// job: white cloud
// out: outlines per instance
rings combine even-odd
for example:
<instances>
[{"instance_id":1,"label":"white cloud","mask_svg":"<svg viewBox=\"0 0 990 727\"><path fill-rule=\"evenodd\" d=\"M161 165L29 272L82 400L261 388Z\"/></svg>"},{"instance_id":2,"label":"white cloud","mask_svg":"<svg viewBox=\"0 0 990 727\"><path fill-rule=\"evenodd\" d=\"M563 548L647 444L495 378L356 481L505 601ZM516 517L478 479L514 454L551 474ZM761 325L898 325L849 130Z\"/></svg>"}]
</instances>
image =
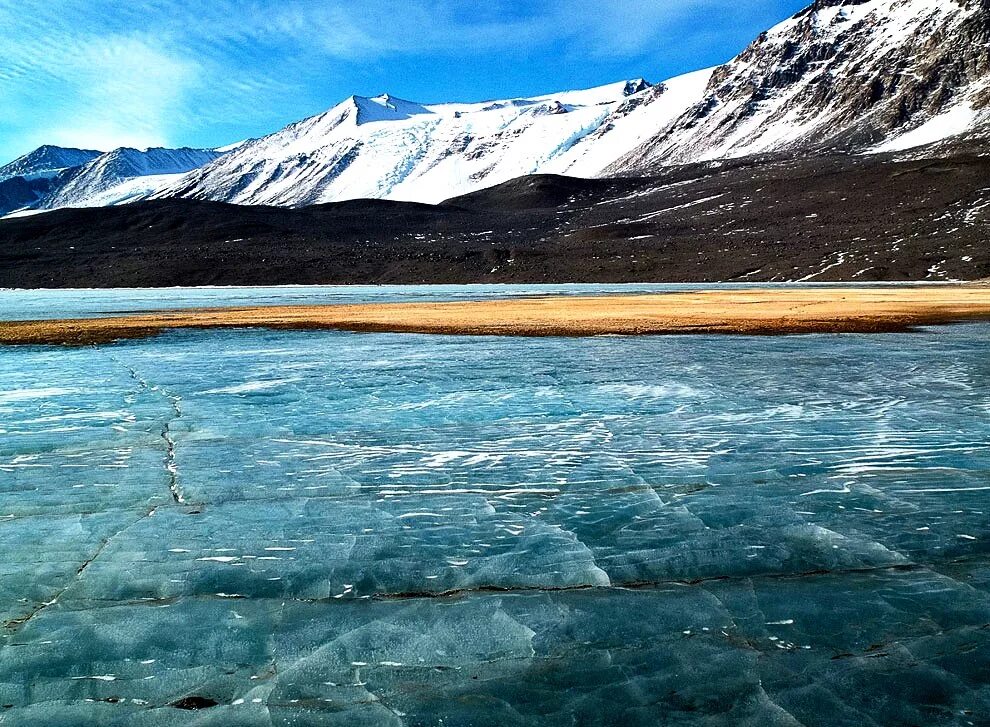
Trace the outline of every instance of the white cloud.
<instances>
[{"instance_id":1,"label":"white cloud","mask_svg":"<svg viewBox=\"0 0 990 727\"><path fill-rule=\"evenodd\" d=\"M151 18L144 26L135 22L122 22L124 9L73 0L47 4L33 0L0 0L0 106L8 111L0 121L0 134L11 147L23 152L43 142L102 149L123 145L146 146L168 143L179 126L187 93L200 82L198 64L160 42L163 34Z\"/></svg>"},{"instance_id":2,"label":"white cloud","mask_svg":"<svg viewBox=\"0 0 990 727\"><path fill-rule=\"evenodd\" d=\"M150 45L144 39L131 37L110 37L90 40L77 46L79 65L64 74L73 90L64 106L56 108L38 135L50 143L104 149L125 145L141 147L170 144L173 131L181 126L185 96L198 82L198 69L195 63L177 58Z\"/></svg>"}]
</instances>

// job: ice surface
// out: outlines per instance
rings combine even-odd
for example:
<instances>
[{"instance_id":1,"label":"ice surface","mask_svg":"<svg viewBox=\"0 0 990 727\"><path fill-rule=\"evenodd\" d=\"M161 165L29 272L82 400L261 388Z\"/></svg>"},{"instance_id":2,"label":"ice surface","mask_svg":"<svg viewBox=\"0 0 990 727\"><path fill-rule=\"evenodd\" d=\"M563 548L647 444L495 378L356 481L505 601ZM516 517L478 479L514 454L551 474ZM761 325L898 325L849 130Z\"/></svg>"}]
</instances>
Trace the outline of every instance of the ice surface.
<instances>
[{"instance_id":1,"label":"ice surface","mask_svg":"<svg viewBox=\"0 0 990 727\"><path fill-rule=\"evenodd\" d=\"M577 724L832 725L985 725L990 718L990 568L987 561L990 445L990 326L982 324L883 336L500 339L245 330L177 333L100 348L0 348L0 725L565 725ZM53 307L90 304L77 294L34 293ZM4 316L25 300L0 292ZM132 305L137 292L120 293L120 308Z\"/></svg>"}]
</instances>

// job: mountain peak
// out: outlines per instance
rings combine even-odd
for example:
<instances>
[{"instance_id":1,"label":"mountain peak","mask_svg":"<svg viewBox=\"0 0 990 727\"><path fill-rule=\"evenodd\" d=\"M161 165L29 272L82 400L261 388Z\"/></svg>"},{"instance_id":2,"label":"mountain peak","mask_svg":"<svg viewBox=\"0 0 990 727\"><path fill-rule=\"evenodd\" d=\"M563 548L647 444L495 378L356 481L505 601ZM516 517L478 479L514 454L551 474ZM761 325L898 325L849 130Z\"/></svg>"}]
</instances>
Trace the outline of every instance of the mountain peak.
<instances>
[{"instance_id":1,"label":"mountain peak","mask_svg":"<svg viewBox=\"0 0 990 727\"><path fill-rule=\"evenodd\" d=\"M627 81L625 86L624 93L626 97L634 95L653 87L655 85L642 78L638 78Z\"/></svg>"},{"instance_id":2,"label":"mountain peak","mask_svg":"<svg viewBox=\"0 0 990 727\"><path fill-rule=\"evenodd\" d=\"M83 165L100 155L100 151L62 147L51 145L42 145L36 149L3 166L0 166L0 180L7 179L18 176L29 178L41 176L53 176L66 169Z\"/></svg>"},{"instance_id":3,"label":"mountain peak","mask_svg":"<svg viewBox=\"0 0 990 727\"><path fill-rule=\"evenodd\" d=\"M384 107L395 108L396 104L409 103L388 93L384 93L377 96L369 98L365 100L371 101Z\"/></svg>"},{"instance_id":4,"label":"mountain peak","mask_svg":"<svg viewBox=\"0 0 990 727\"><path fill-rule=\"evenodd\" d=\"M387 93L372 97L352 96L350 100L357 109L357 124L361 124L382 121L404 120L418 115L433 114L431 110L420 104L402 99Z\"/></svg>"},{"instance_id":5,"label":"mountain peak","mask_svg":"<svg viewBox=\"0 0 990 727\"><path fill-rule=\"evenodd\" d=\"M45 144L40 146L32 152L25 156L45 154L98 154L102 152L94 150L89 150L72 147L67 147Z\"/></svg>"}]
</instances>

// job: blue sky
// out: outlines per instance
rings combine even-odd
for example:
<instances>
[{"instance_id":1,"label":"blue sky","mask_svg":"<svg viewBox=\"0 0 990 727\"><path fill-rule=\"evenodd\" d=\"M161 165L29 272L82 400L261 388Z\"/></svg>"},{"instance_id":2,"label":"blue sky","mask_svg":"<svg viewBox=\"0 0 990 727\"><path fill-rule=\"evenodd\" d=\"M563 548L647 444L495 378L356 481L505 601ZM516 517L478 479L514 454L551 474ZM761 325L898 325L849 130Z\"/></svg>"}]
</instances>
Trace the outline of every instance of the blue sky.
<instances>
[{"instance_id":1,"label":"blue sky","mask_svg":"<svg viewBox=\"0 0 990 727\"><path fill-rule=\"evenodd\" d=\"M102 149L123 145L216 146L274 131L285 124L325 110L351 94L374 95L384 92L420 102L483 100L589 87L640 76L655 81L729 60L761 31L799 10L810 0L0 0L0 163L46 143Z\"/></svg>"}]
</instances>

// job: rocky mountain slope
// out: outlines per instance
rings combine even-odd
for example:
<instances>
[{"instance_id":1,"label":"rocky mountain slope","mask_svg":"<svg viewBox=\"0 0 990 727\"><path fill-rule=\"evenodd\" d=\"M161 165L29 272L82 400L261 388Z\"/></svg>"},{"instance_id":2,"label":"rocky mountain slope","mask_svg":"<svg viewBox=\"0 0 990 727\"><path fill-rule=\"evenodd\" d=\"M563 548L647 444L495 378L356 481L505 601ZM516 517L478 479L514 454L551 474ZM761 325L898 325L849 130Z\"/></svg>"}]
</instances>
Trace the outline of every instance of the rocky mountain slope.
<instances>
[{"instance_id":1,"label":"rocky mountain slope","mask_svg":"<svg viewBox=\"0 0 990 727\"><path fill-rule=\"evenodd\" d=\"M990 123L990 5L984 0L817 0L813 5L765 33L734 60L716 70L702 98L672 123L658 130L651 139L606 169L606 173L632 173L663 165L772 153L898 151L985 131Z\"/></svg>"}]
</instances>

